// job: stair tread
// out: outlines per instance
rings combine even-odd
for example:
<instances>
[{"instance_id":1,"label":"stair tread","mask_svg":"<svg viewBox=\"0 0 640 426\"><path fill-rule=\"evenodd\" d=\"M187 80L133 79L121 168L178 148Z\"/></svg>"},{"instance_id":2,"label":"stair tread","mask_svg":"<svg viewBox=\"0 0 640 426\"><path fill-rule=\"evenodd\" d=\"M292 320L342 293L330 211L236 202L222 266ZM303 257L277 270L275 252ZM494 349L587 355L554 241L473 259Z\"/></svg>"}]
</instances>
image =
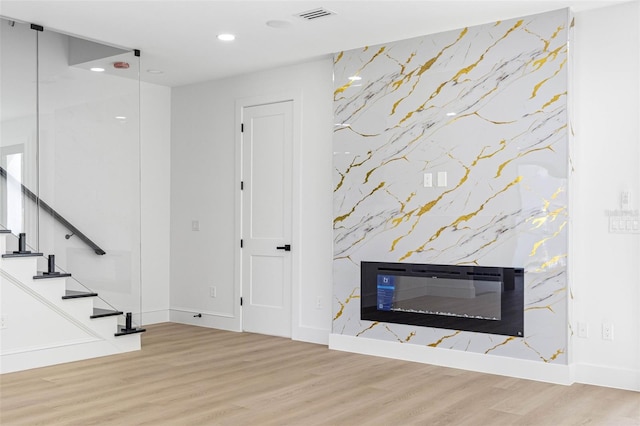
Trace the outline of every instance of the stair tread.
<instances>
[{"instance_id":1,"label":"stair tread","mask_svg":"<svg viewBox=\"0 0 640 426\"><path fill-rule=\"evenodd\" d=\"M132 334L141 333L146 332L146 329L142 328L138 328L127 330L124 328L120 328L120 331L114 334L116 336L120 336Z\"/></svg>"},{"instance_id":2,"label":"stair tread","mask_svg":"<svg viewBox=\"0 0 640 426\"><path fill-rule=\"evenodd\" d=\"M3 258L9 258L30 257L34 257L43 256L43 253L32 252L26 253L22 253L6 252L8 253L2 255Z\"/></svg>"},{"instance_id":3,"label":"stair tread","mask_svg":"<svg viewBox=\"0 0 640 426\"><path fill-rule=\"evenodd\" d=\"M66 277L71 277L71 274L69 273L46 274L45 274L41 272L38 272L38 275L34 276L33 275L33 279L48 279Z\"/></svg>"},{"instance_id":4,"label":"stair tread","mask_svg":"<svg viewBox=\"0 0 640 426\"><path fill-rule=\"evenodd\" d=\"M65 294L66 295L61 298L64 299L84 298L87 297L94 297L98 296L98 294L93 292L80 291L70 290L66 290Z\"/></svg>"},{"instance_id":5,"label":"stair tread","mask_svg":"<svg viewBox=\"0 0 640 426\"><path fill-rule=\"evenodd\" d=\"M99 318L111 316L121 315L124 313L123 312L115 310L104 309L100 308L94 308L93 311L93 316L92 314L90 318Z\"/></svg>"}]
</instances>

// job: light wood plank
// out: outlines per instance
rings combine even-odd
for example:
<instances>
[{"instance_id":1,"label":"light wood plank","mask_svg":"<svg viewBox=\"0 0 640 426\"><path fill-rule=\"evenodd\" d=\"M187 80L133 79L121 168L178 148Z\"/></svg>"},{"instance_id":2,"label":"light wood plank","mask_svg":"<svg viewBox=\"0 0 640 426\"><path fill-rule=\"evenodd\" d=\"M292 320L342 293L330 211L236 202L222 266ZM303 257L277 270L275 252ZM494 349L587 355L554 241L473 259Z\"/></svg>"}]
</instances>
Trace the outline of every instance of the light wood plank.
<instances>
[{"instance_id":1,"label":"light wood plank","mask_svg":"<svg viewBox=\"0 0 640 426\"><path fill-rule=\"evenodd\" d=\"M268 425L394 425L417 424L440 425L640 425L640 393L583 385L563 386L329 350L324 346L247 333L236 333L170 323L150 326L143 337L143 350L136 352L15 373L0 376L0 424L5 425Z\"/></svg>"}]
</instances>

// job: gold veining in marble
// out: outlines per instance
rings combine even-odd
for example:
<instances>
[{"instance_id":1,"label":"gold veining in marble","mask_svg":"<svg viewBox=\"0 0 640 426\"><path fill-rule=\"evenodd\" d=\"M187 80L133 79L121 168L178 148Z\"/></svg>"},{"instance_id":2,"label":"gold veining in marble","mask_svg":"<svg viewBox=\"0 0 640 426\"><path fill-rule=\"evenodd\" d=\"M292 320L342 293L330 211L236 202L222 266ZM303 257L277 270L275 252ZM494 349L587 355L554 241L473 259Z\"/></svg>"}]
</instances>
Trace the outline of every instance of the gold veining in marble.
<instances>
[{"instance_id":1,"label":"gold veining in marble","mask_svg":"<svg viewBox=\"0 0 640 426\"><path fill-rule=\"evenodd\" d=\"M427 245L439 237L443 231L449 228L456 228L462 221L467 221L478 214L489 202L500 194L503 193L513 186L517 184L522 180L522 176L519 176L502 189L491 196L474 212L461 216L453 222L440 228L424 243L415 250L409 251L399 258L399 261L405 260L418 252L422 252ZM416 224L414 222L414 225L409 233L415 228ZM400 240L399 239L394 240L394 245ZM399 238L405 237L403 236Z\"/></svg>"},{"instance_id":2,"label":"gold veining in marble","mask_svg":"<svg viewBox=\"0 0 640 426\"><path fill-rule=\"evenodd\" d=\"M557 263L563 258L564 258L568 255L565 254L561 254L563 255L558 255L553 257L546 262L542 264L538 270L539 271L541 271Z\"/></svg>"},{"instance_id":3,"label":"gold veining in marble","mask_svg":"<svg viewBox=\"0 0 640 426\"><path fill-rule=\"evenodd\" d=\"M531 256L535 256L537 251L539 247L547 241L552 239L558 236L562 231L567 222L565 220L559 227L559 229L550 236L543 239L535 243L534 244L532 250L529 255L531 258Z\"/></svg>"},{"instance_id":4,"label":"gold veining in marble","mask_svg":"<svg viewBox=\"0 0 640 426\"><path fill-rule=\"evenodd\" d=\"M454 333L449 335L445 335L435 342L429 344L426 346L433 347L437 347L445 340L456 336L462 332L460 331L455 331Z\"/></svg>"},{"instance_id":5,"label":"gold veining in marble","mask_svg":"<svg viewBox=\"0 0 640 426\"><path fill-rule=\"evenodd\" d=\"M555 32L553 33L549 39L545 39L538 34L534 33L531 31L527 29L526 30L528 33L537 36L544 44L543 52L544 51L548 51L551 41L557 38L559 34L561 34L565 27L566 26L562 25L557 27Z\"/></svg>"},{"instance_id":6,"label":"gold veining in marble","mask_svg":"<svg viewBox=\"0 0 640 426\"><path fill-rule=\"evenodd\" d=\"M408 162L409 160L405 157L407 156L400 156L402 157L394 158L390 159L380 164L380 166L375 167L367 172L365 176L364 183L368 183L370 175L380 168L389 164L396 161L403 160Z\"/></svg>"},{"instance_id":7,"label":"gold veining in marble","mask_svg":"<svg viewBox=\"0 0 640 426\"><path fill-rule=\"evenodd\" d=\"M559 356L565 353L563 349L557 349L549 358L545 358L539 351L534 348L524 339L523 341L525 345L526 346L538 355L538 356L543 362L548 363L555 360Z\"/></svg>"},{"instance_id":8,"label":"gold veining in marble","mask_svg":"<svg viewBox=\"0 0 640 426\"><path fill-rule=\"evenodd\" d=\"M537 229L544 225L550 219L551 222L555 221L560 214L566 211L566 206L562 206L552 211L547 213L545 216L527 219L527 221L531 221L533 228L531 229ZM542 211L546 211L550 203L545 199Z\"/></svg>"},{"instance_id":9,"label":"gold veining in marble","mask_svg":"<svg viewBox=\"0 0 640 426\"><path fill-rule=\"evenodd\" d=\"M561 97L567 95L567 91L563 92L564 93L554 95L551 99L544 104L541 109L543 110L554 103L560 100Z\"/></svg>"},{"instance_id":10,"label":"gold veining in marble","mask_svg":"<svg viewBox=\"0 0 640 426\"><path fill-rule=\"evenodd\" d=\"M359 290L358 288L354 288L350 295L347 298L344 302L344 303L339 300L338 301L340 308L333 319L334 321L341 317L344 311L345 307L351 300L360 298L360 296L355 293Z\"/></svg>"},{"instance_id":11,"label":"gold veining in marble","mask_svg":"<svg viewBox=\"0 0 640 426\"><path fill-rule=\"evenodd\" d=\"M552 76L544 79L535 85L531 95L530 98L531 99L535 98L540 88L554 77L562 70L567 61L566 57L561 63L559 67L554 73Z\"/></svg>"},{"instance_id":12,"label":"gold veining in marble","mask_svg":"<svg viewBox=\"0 0 640 426\"><path fill-rule=\"evenodd\" d=\"M334 226L338 223L348 218L356 209L359 205L373 194L380 189L384 187L385 183L386 182L382 182L368 194L356 203L351 210L347 213L343 215L339 216L334 219Z\"/></svg>"},{"instance_id":13,"label":"gold veining in marble","mask_svg":"<svg viewBox=\"0 0 640 426\"><path fill-rule=\"evenodd\" d=\"M414 336L415 338L416 332L417 331L413 331L409 333L409 334L404 340L405 343L409 342Z\"/></svg>"},{"instance_id":14,"label":"gold veining in marble","mask_svg":"<svg viewBox=\"0 0 640 426\"><path fill-rule=\"evenodd\" d=\"M344 173L339 173L341 177L340 181L339 181L334 190L335 193L343 184L345 179L346 175L350 172L352 168L359 167L361 166L369 160L371 159L373 154L372 151L368 151L367 154L366 158L361 161L357 163L356 164L357 157L353 159L351 163L345 171Z\"/></svg>"},{"instance_id":15,"label":"gold veining in marble","mask_svg":"<svg viewBox=\"0 0 640 426\"><path fill-rule=\"evenodd\" d=\"M516 338L512 336L510 337L509 337L502 342L486 350L484 353L487 354L492 351L496 349L501 346L503 346L512 341Z\"/></svg>"},{"instance_id":16,"label":"gold veining in marble","mask_svg":"<svg viewBox=\"0 0 640 426\"><path fill-rule=\"evenodd\" d=\"M523 310L526 312L526 311L543 310L547 310L553 313L556 313L550 305L546 305L544 306L539 306L527 307Z\"/></svg>"},{"instance_id":17,"label":"gold veining in marble","mask_svg":"<svg viewBox=\"0 0 640 426\"><path fill-rule=\"evenodd\" d=\"M444 53L446 51L457 44L467 33L468 29L464 28L460 33L457 39L452 43L443 47L436 55L424 63L423 63L421 67L413 70L409 73L405 75L403 66L401 74L404 75L401 79L397 80L392 83L394 90L398 90L404 83L410 81L414 75L418 77L407 95L400 98L394 103L390 115L395 114L397 107L405 100L413 94L422 74L430 69ZM421 105L418 109L408 113L406 117L401 120L399 124L401 124L413 115L413 113L425 110L423 109L428 101ZM412 59L415 54L412 54L407 62ZM429 99L429 100L433 98L433 94Z\"/></svg>"},{"instance_id":18,"label":"gold veining in marble","mask_svg":"<svg viewBox=\"0 0 640 426\"><path fill-rule=\"evenodd\" d=\"M371 57L368 62L367 62L353 75L359 75L364 68L365 68L371 63L381 54L385 51L386 47L387 46L381 46L378 52ZM342 93L350 87L354 82L354 80L349 80L349 82L335 90L334 95L334 100L335 100L338 94Z\"/></svg>"},{"instance_id":19,"label":"gold veining in marble","mask_svg":"<svg viewBox=\"0 0 640 426\"><path fill-rule=\"evenodd\" d=\"M384 327L391 335L393 335L396 340L400 343L406 343L410 341L412 337L414 337L416 333L417 332L413 331L405 338L402 338L389 327L389 325L385 324Z\"/></svg>"},{"instance_id":20,"label":"gold veining in marble","mask_svg":"<svg viewBox=\"0 0 640 426\"><path fill-rule=\"evenodd\" d=\"M355 335L355 337L358 337L367 331L372 329L380 324L380 322L379 321L375 321L368 327L363 330L362 330Z\"/></svg>"},{"instance_id":21,"label":"gold veining in marble","mask_svg":"<svg viewBox=\"0 0 640 426\"><path fill-rule=\"evenodd\" d=\"M518 159L535 152L547 150L554 152L553 148L549 145L544 147L539 148L535 148L524 152L519 152L517 156L506 161L499 165L496 174L494 178L500 177L504 168L510 163Z\"/></svg>"},{"instance_id":22,"label":"gold veining in marble","mask_svg":"<svg viewBox=\"0 0 640 426\"><path fill-rule=\"evenodd\" d=\"M565 46L561 46L556 49L550 52L544 57L537 60L533 61L533 66L534 66L536 70L541 68L548 60L555 60L560 52L564 47Z\"/></svg>"},{"instance_id":23,"label":"gold veining in marble","mask_svg":"<svg viewBox=\"0 0 640 426\"><path fill-rule=\"evenodd\" d=\"M507 31L503 36L498 39L485 50L480 56L476 62L472 63L469 66L461 68L458 72L452 79L452 81L458 83L459 79L462 75L467 74L473 70L479 63L485 59L485 55L492 49L501 41L507 37L512 32L522 25L523 20L519 20L509 29Z\"/></svg>"},{"instance_id":24,"label":"gold veining in marble","mask_svg":"<svg viewBox=\"0 0 640 426\"><path fill-rule=\"evenodd\" d=\"M563 186L561 186L552 194L551 199L556 199L561 193L565 192L566 188Z\"/></svg>"}]
</instances>

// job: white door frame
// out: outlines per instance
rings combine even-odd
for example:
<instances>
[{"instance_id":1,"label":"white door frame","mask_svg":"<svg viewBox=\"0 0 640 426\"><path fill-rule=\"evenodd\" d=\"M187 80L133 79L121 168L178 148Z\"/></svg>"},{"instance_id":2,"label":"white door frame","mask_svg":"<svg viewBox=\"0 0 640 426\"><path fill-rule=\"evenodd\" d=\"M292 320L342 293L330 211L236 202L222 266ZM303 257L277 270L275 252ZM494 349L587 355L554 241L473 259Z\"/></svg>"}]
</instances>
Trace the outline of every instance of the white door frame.
<instances>
[{"instance_id":1,"label":"white door frame","mask_svg":"<svg viewBox=\"0 0 640 426\"><path fill-rule=\"evenodd\" d=\"M243 108L280 102L291 101L293 113L292 120L293 131L292 152L292 168L291 172L292 186L291 227L292 233L291 244L292 248L291 252L292 268L291 303L292 323L291 338L296 341L299 335L300 321L300 296L301 274L300 270L301 254L301 243L300 208L301 204L300 169L301 124L302 96L299 92L292 91L266 95L237 99L235 105L235 164L234 181L236 189L235 194L235 212L234 235L237 243L234 255L234 293L235 297L234 316L238 319L239 331L243 331L242 316L242 310L240 304L240 299L242 295L242 253L240 243L242 236L242 217L243 219L241 186L242 178L242 136L241 129Z\"/></svg>"}]
</instances>

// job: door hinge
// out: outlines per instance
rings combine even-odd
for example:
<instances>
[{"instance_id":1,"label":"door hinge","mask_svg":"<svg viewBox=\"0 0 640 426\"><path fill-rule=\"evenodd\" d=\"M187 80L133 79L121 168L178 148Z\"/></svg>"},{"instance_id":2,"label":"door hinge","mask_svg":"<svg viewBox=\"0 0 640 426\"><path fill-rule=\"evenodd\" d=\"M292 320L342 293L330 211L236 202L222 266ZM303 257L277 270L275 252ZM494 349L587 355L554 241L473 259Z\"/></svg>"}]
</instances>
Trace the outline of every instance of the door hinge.
<instances>
[{"instance_id":1,"label":"door hinge","mask_svg":"<svg viewBox=\"0 0 640 426\"><path fill-rule=\"evenodd\" d=\"M241 181L240 189L243 190L244 188L244 183L245 182Z\"/></svg>"},{"instance_id":2,"label":"door hinge","mask_svg":"<svg viewBox=\"0 0 640 426\"><path fill-rule=\"evenodd\" d=\"M241 133L244 132L244 125L245 124L241 123Z\"/></svg>"},{"instance_id":3,"label":"door hinge","mask_svg":"<svg viewBox=\"0 0 640 426\"><path fill-rule=\"evenodd\" d=\"M240 297L240 306L243 306L243 299L244 298Z\"/></svg>"},{"instance_id":4,"label":"door hinge","mask_svg":"<svg viewBox=\"0 0 640 426\"><path fill-rule=\"evenodd\" d=\"M240 244L240 248L243 248L243 239L241 239Z\"/></svg>"}]
</instances>

